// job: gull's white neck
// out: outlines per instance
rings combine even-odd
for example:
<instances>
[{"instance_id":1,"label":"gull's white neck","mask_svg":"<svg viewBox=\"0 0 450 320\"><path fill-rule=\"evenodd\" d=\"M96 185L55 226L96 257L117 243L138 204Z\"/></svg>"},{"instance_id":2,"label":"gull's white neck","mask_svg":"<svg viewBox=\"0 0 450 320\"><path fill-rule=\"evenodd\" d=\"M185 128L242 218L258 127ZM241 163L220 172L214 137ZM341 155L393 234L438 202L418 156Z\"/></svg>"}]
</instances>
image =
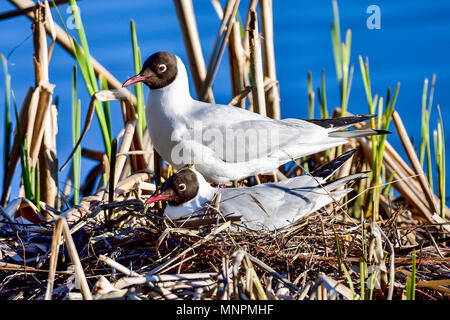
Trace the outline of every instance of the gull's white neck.
<instances>
[{"instance_id":1,"label":"gull's white neck","mask_svg":"<svg viewBox=\"0 0 450 320\"><path fill-rule=\"evenodd\" d=\"M147 105L151 109L160 108L164 107L168 112L173 112L178 113L184 111L183 109L187 108L191 105L192 99L189 90L189 86L186 68L180 58L177 55L177 75L173 82L162 88L149 90Z\"/></svg>"},{"instance_id":2,"label":"gull's white neck","mask_svg":"<svg viewBox=\"0 0 450 320\"><path fill-rule=\"evenodd\" d=\"M172 219L176 219L182 216L195 212L203 207L207 202L211 201L218 190L218 188L211 187L209 183L206 181L202 175L195 171L199 184L199 190L197 195L192 199L178 206L174 206L168 205L165 210L164 215Z\"/></svg>"}]
</instances>

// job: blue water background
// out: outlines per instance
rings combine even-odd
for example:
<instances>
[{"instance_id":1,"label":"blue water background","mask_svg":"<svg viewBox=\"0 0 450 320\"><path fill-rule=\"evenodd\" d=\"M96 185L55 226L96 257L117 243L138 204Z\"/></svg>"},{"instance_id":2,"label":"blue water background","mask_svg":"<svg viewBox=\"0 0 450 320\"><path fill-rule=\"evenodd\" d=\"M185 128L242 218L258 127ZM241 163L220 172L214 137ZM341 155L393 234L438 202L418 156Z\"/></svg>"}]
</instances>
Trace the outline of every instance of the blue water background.
<instances>
[{"instance_id":1,"label":"blue water background","mask_svg":"<svg viewBox=\"0 0 450 320\"><path fill-rule=\"evenodd\" d=\"M450 104L450 2L446 0L425 1L421 0L401 1L389 1L341 0L339 4L342 40L347 29L352 29L352 48L351 63L355 68L349 103L349 111L356 114L368 114L367 101L361 78L358 56L369 57L372 92L386 97L387 87L395 88L397 82L402 83L396 106L417 148L420 142L421 101L424 78L437 74L437 79L433 109L430 122L432 128L436 127L438 114L436 104L440 105L445 124L450 122L448 111ZM331 0L309 1L288 1L274 0L274 25L277 74L280 85L282 117L307 118L307 70L312 71L315 91L320 84L321 69L325 70L329 110L340 104L331 41L331 22L333 18ZM98 0L94 1L82 0L79 4L90 48L91 54L122 82L134 74L130 34L130 19L134 19L143 58L159 50L169 50L180 56L188 66L184 45L173 2L164 0L152 1L146 0L124 1ZM9 71L12 77L12 85L19 108L29 87L34 84L32 53L31 21L23 16L0 21L0 52L9 56ZM75 60L57 44L50 63L50 81L56 85L55 93L59 98L57 149L60 166L72 150L71 105L72 70ZM220 22L209 0L194 0L194 4L200 37L206 62L208 62L216 37ZM226 51L213 86L216 102L227 103L231 100L228 60ZM82 147L103 151L103 142L96 118L83 141ZM369 5L378 5L381 10L381 29L367 29L366 21L370 15L365 11ZM82 124L90 99L79 71L78 76L78 90L82 105ZM111 103L113 135L117 134L123 126L118 102ZM392 123L390 129L394 132L387 140L404 156L402 147ZM2 77L0 88L0 122L3 127L5 90ZM94 165L94 161L82 159L82 179ZM61 5L59 9L66 23L71 21L68 5ZM18 194L20 174L18 169L14 178L12 198ZM0 5L0 13L14 9L12 5L3 0ZM249 1L242 0L239 12L244 18ZM68 167L60 175L60 188L69 174ZM446 151L450 143L450 129L446 127ZM3 154L0 161L0 176L3 177ZM0 142L4 141L3 128L0 133ZM54 19L59 23L56 12L52 9ZM315 117L319 117L317 98ZM195 90L191 84L191 93L195 97ZM69 31L71 35L77 35L74 29ZM447 168L450 161L449 154L446 160ZM16 117L10 113L14 123ZM224 7L225 1L220 1Z\"/></svg>"}]
</instances>

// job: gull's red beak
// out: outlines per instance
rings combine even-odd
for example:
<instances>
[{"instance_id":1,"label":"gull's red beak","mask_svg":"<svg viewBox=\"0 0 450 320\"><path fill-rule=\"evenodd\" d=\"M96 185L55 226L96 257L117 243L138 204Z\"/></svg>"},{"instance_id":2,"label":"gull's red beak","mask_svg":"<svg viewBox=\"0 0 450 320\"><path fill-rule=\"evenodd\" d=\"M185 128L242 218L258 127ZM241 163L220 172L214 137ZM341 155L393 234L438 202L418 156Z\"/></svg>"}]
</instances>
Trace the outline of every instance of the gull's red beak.
<instances>
[{"instance_id":1,"label":"gull's red beak","mask_svg":"<svg viewBox=\"0 0 450 320\"><path fill-rule=\"evenodd\" d=\"M158 195L151 196L151 197L147 199L145 203L148 204L160 201L165 200L169 197L168 195L156 194Z\"/></svg>"},{"instance_id":2,"label":"gull's red beak","mask_svg":"<svg viewBox=\"0 0 450 320\"><path fill-rule=\"evenodd\" d=\"M123 83L122 87L126 87L136 83L139 82L145 81L146 79L145 77L138 74L130 78Z\"/></svg>"}]
</instances>

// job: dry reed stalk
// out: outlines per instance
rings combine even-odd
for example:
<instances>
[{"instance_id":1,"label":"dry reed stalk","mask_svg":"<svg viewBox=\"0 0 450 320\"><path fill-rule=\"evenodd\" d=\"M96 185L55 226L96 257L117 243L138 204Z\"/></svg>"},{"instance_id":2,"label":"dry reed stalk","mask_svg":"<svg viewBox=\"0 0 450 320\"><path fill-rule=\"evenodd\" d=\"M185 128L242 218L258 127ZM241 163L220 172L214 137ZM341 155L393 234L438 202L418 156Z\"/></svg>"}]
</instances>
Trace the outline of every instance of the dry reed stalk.
<instances>
[{"instance_id":1,"label":"dry reed stalk","mask_svg":"<svg viewBox=\"0 0 450 320\"><path fill-rule=\"evenodd\" d=\"M411 192L415 193L416 197L414 197L420 200L426 208L429 208L429 203L425 202L425 199L421 191L422 189L418 179L410 177L414 177L417 175L415 171L409 167L403 159L392 146L388 141L385 141L385 152L383 158L383 160L387 159L387 161L397 176L396 175L396 180L408 180L408 185L406 186L408 190L412 190ZM371 158L368 154L371 152L371 148L363 140L359 140L362 146L364 146L365 155L369 164L371 163ZM357 129L365 129L369 128L369 124L357 124L353 126ZM341 108L336 108L333 112L333 117L340 116ZM450 208L446 206L445 211L447 218L450 218ZM440 202L439 198L434 194L432 192L433 201ZM353 116L353 114L347 111L345 116ZM417 154L416 157L417 160Z\"/></svg>"},{"instance_id":2,"label":"dry reed stalk","mask_svg":"<svg viewBox=\"0 0 450 320\"><path fill-rule=\"evenodd\" d=\"M246 19L244 25L244 33L243 46L244 50L248 55L249 57L249 50L250 52L249 45L249 33L248 33L251 17L251 12L256 10L257 4L258 4L258 0L251 0L248 7L247 12Z\"/></svg>"},{"instance_id":3,"label":"dry reed stalk","mask_svg":"<svg viewBox=\"0 0 450 320\"><path fill-rule=\"evenodd\" d=\"M46 270L30 267L11 263L7 263L0 261L0 270L6 270L28 272L32 273L30 272L48 273L48 270ZM54 273L63 274L73 274L73 272L67 271L57 271Z\"/></svg>"},{"instance_id":4,"label":"dry reed stalk","mask_svg":"<svg viewBox=\"0 0 450 320\"><path fill-rule=\"evenodd\" d=\"M237 106L239 103L242 107L242 102L244 105L245 108L245 103L243 103L243 99L251 92L251 87L249 86L247 86L240 92L235 96L233 98L228 104L233 106Z\"/></svg>"},{"instance_id":5,"label":"dry reed stalk","mask_svg":"<svg viewBox=\"0 0 450 320\"><path fill-rule=\"evenodd\" d=\"M59 198L58 175L58 163L57 154L56 137L58 130L57 119L58 113L55 105L51 105L46 117L44 120L44 125L45 129L41 149L39 156L40 188L40 198L47 204L58 209L60 208Z\"/></svg>"},{"instance_id":6,"label":"dry reed stalk","mask_svg":"<svg viewBox=\"0 0 450 320\"><path fill-rule=\"evenodd\" d=\"M238 8L240 0L228 0L224 10L223 17L213 49L211 55L209 62L205 80L202 85L200 100L205 100L207 94L207 90L211 87L213 82L227 43L233 28L232 27Z\"/></svg>"},{"instance_id":7,"label":"dry reed stalk","mask_svg":"<svg viewBox=\"0 0 450 320\"><path fill-rule=\"evenodd\" d=\"M47 288L45 296L45 300L51 300L53 291L55 273L57 265L57 261L59 252L59 248L61 243L61 239L63 224L63 219L56 219L54 230L53 229L52 244L50 254L49 270Z\"/></svg>"},{"instance_id":8,"label":"dry reed stalk","mask_svg":"<svg viewBox=\"0 0 450 320\"><path fill-rule=\"evenodd\" d=\"M125 133L123 137L119 148L118 153L122 153L124 155L117 155L116 165L115 169L115 173L114 186L117 186L117 182L118 182L124 166L126 159L125 153L129 151L132 143L133 137L135 135L135 131L137 120L131 120L133 121L128 121L125 127Z\"/></svg>"},{"instance_id":9,"label":"dry reed stalk","mask_svg":"<svg viewBox=\"0 0 450 320\"><path fill-rule=\"evenodd\" d=\"M48 62L50 62L53 51L54 45L56 41L56 31L55 24L53 20L48 0L44 0L45 12L45 22L48 26L50 32L49 33L52 39L52 41L49 47L48 54Z\"/></svg>"},{"instance_id":10,"label":"dry reed stalk","mask_svg":"<svg viewBox=\"0 0 450 320\"><path fill-rule=\"evenodd\" d=\"M253 111L265 116L267 114L266 110L264 85L263 74L262 60L260 40L258 29L257 15L255 10L250 11L249 34L250 65L252 77L253 110Z\"/></svg>"},{"instance_id":11,"label":"dry reed stalk","mask_svg":"<svg viewBox=\"0 0 450 320\"><path fill-rule=\"evenodd\" d=\"M142 277L139 274L127 268L121 264L108 257L104 255L100 255L98 259L99 261L103 262L111 267L124 274L128 276L138 277Z\"/></svg>"},{"instance_id":12,"label":"dry reed stalk","mask_svg":"<svg viewBox=\"0 0 450 320\"><path fill-rule=\"evenodd\" d=\"M2 13L0 15L0 20L11 18L23 15L27 12L32 11L35 9L35 4L34 4L30 7L22 9L12 10L8 12ZM55 2L56 6L67 3L70 0L55 0ZM47 2L47 1L48 0L44 1Z\"/></svg>"},{"instance_id":13,"label":"dry reed stalk","mask_svg":"<svg viewBox=\"0 0 450 320\"><path fill-rule=\"evenodd\" d=\"M202 87L206 77L206 67L203 55L200 41L193 7L192 0L174 0L174 3L181 29L186 50L188 57L191 73L196 90L197 95L200 99L201 95ZM210 102L215 102L211 87L205 93L205 101Z\"/></svg>"},{"instance_id":14,"label":"dry reed stalk","mask_svg":"<svg viewBox=\"0 0 450 320\"><path fill-rule=\"evenodd\" d=\"M280 103L279 88L276 75L276 70L274 46L273 16L272 0L260 0L260 10L261 28L263 41L264 67L264 76L276 82L276 85L270 88L265 97L266 101L267 115L271 118L276 119L280 119Z\"/></svg>"},{"instance_id":15,"label":"dry reed stalk","mask_svg":"<svg viewBox=\"0 0 450 320\"><path fill-rule=\"evenodd\" d=\"M27 132L31 131L31 134L27 136L29 147L30 167L34 168L37 162L39 153L41 146L43 138L45 128L44 121L50 108L52 101L53 92L55 85L51 84L47 82L41 81L38 87L35 89L38 93L38 99L37 103L36 108L30 109L30 111L35 111L35 113L29 115L29 122L30 120Z\"/></svg>"},{"instance_id":16,"label":"dry reed stalk","mask_svg":"<svg viewBox=\"0 0 450 320\"><path fill-rule=\"evenodd\" d=\"M147 169L146 172L136 173L126 178L121 180L116 184L116 188L115 192L119 194L124 194L122 193L129 192L135 186L141 184L139 183L145 182L149 180L149 173L150 173ZM156 190L156 186L154 184L153 187L153 191Z\"/></svg>"},{"instance_id":17,"label":"dry reed stalk","mask_svg":"<svg viewBox=\"0 0 450 320\"><path fill-rule=\"evenodd\" d=\"M47 20L45 16L45 8L39 1L35 10L35 20L33 24L34 54L35 75L36 91L38 91L38 102L30 108L29 121L29 125L27 129L27 139L29 143L30 168L34 168L36 166L40 152L47 152L45 146L41 148L44 135L45 123L46 119L50 116L48 111L50 110L54 85L49 83L48 66L48 53L46 32L43 24ZM55 187L57 191L57 181L52 182L54 175L50 174L39 182L43 190L52 190L46 196L45 200L49 200L53 206L55 202ZM54 133L50 127L47 134ZM57 140L54 136L49 139L50 144L52 139ZM48 195L53 196L52 199L47 199ZM47 169L47 163L44 163L45 169ZM48 123L51 125L55 122L52 121Z\"/></svg>"},{"instance_id":18,"label":"dry reed stalk","mask_svg":"<svg viewBox=\"0 0 450 320\"><path fill-rule=\"evenodd\" d=\"M236 97L248 88L250 89L244 82L245 72L243 68L243 61L245 61L242 45L242 42L239 22L234 21L232 25L232 31L230 35L229 46L228 45L229 53L230 77L232 88L232 96ZM233 104L245 109L245 96Z\"/></svg>"},{"instance_id":19,"label":"dry reed stalk","mask_svg":"<svg viewBox=\"0 0 450 320\"><path fill-rule=\"evenodd\" d=\"M390 253L390 266L389 275L390 273L389 288L387 298L387 300L392 300L395 278L395 255L394 248L392 244L389 240L389 239L380 227L376 224L375 225L378 229L381 235L384 239L388 246Z\"/></svg>"},{"instance_id":20,"label":"dry reed stalk","mask_svg":"<svg viewBox=\"0 0 450 320\"><path fill-rule=\"evenodd\" d=\"M414 171L413 171L403 159L392 146L387 140L385 143L385 147L386 153L388 153L393 160L394 160L405 173L406 175L411 176L415 175ZM417 187L418 188L419 188L419 184L417 180L413 180L413 181Z\"/></svg>"},{"instance_id":21,"label":"dry reed stalk","mask_svg":"<svg viewBox=\"0 0 450 320\"><path fill-rule=\"evenodd\" d=\"M116 89L120 91L125 95L126 95L133 105L136 105L136 98L131 92L126 89L122 88L122 83L119 81L105 68L93 57L91 55L90 59L95 72L97 76L103 73L108 83L109 87ZM74 53L71 40L67 35L64 30L55 23L54 25L54 29L56 33L56 41L70 54L74 57ZM7 0L19 9L26 9L30 7L34 7L35 3L30 0ZM34 21L35 15L33 11L27 11L26 14L27 17ZM47 24L45 27L47 33L51 35L52 33L52 28Z\"/></svg>"},{"instance_id":22,"label":"dry reed stalk","mask_svg":"<svg viewBox=\"0 0 450 320\"><path fill-rule=\"evenodd\" d=\"M246 82L247 75L244 67L246 58L242 44L240 25L238 21L233 21L231 27L232 28L228 47L228 56L230 68L231 92L233 99L229 104L235 106L237 105L241 108L245 108L245 102L244 98L248 95L247 89L251 89L248 85L248 78ZM220 20L223 20L223 12L222 7L218 0L212 0L211 2ZM244 96L242 96L242 92L246 92Z\"/></svg>"},{"instance_id":23,"label":"dry reed stalk","mask_svg":"<svg viewBox=\"0 0 450 320\"><path fill-rule=\"evenodd\" d=\"M82 295L85 300L92 300L92 295L89 288L84 272L83 268L80 261L69 227L67 221L64 217L60 217L63 227L62 226L63 233L67 247L68 252L72 263L75 269L75 275L78 281Z\"/></svg>"},{"instance_id":24,"label":"dry reed stalk","mask_svg":"<svg viewBox=\"0 0 450 320\"><path fill-rule=\"evenodd\" d=\"M397 130L399 136L408 158L414 171L418 176L417 178L419 181L422 190L433 212L438 212L436 204L434 203L434 199L432 195L431 190L426 177L413 146L411 142L398 112L394 110L392 118Z\"/></svg>"},{"instance_id":25,"label":"dry reed stalk","mask_svg":"<svg viewBox=\"0 0 450 320\"><path fill-rule=\"evenodd\" d=\"M34 44L34 51L35 73L35 87L37 87L41 81L49 82L48 63L48 52L46 32L44 27L45 15L45 8L39 1L35 7L34 20L32 27Z\"/></svg>"},{"instance_id":26,"label":"dry reed stalk","mask_svg":"<svg viewBox=\"0 0 450 320\"><path fill-rule=\"evenodd\" d=\"M411 185L407 181L413 179L413 177L403 176L399 175L399 171L396 170L397 167L395 162L389 157L386 153L383 160L386 164L388 170L390 174L394 173L394 180L392 184L395 189L416 209L421 216L431 223L435 223L432 217L432 213L426 203L421 199L423 199ZM368 162L370 162L371 156L371 151L370 147L367 142L360 141L360 143L363 148L364 154Z\"/></svg>"},{"instance_id":27,"label":"dry reed stalk","mask_svg":"<svg viewBox=\"0 0 450 320\"><path fill-rule=\"evenodd\" d=\"M323 283L323 282L327 283L327 287L331 287L348 300L359 300L360 296L356 293L354 293L354 298L350 289L346 286L341 283L340 283L326 275L322 272L320 272L316 282L317 285Z\"/></svg>"},{"instance_id":28,"label":"dry reed stalk","mask_svg":"<svg viewBox=\"0 0 450 320\"><path fill-rule=\"evenodd\" d=\"M142 154L135 154L130 156L127 160L130 164L131 172L135 172L141 170L147 169L147 162ZM124 111L123 115L124 117L124 126L126 127L128 122L132 121L137 120L137 113L135 109L128 100L120 100L121 104ZM138 131L135 130L132 136L132 141L130 146L129 151L133 151L148 150L152 148L151 141L150 144L149 149L143 149L143 145L142 138ZM147 131L144 127L144 131Z\"/></svg>"},{"instance_id":29,"label":"dry reed stalk","mask_svg":"<svg viewBox=\"0 0 450 320\"><path fill-rule=\"evenodd\" d=\"M87 132L89 128L93 118L95 109L95 104L97 100L102 101L121 100L128 100L128 96L121 91L116 89L112 89L110 90L102 90L95 93L91 98L83 129L76 144L64 164L61 166L60 171L62 171L67 165ZM127 116L123 114L124 118L127 119ZM133 120L137 118L135 116ZM134 113L130 113L130 115Z\"/></svg>"},{"instance_id":30,"label":"dry reed stalk","mask_svg":"<svg viewBox=\"0 0 450 320\"><path fill-rule=\"evenodd\" d=\"M142 145L142 150L145 150L150 152L146 155L144 155L144 159L147 163L147 167L150 171L154 171L154 165L153 156L154 158L153 148L148 130L144 130Z\"/></svg>"}]
</instances>

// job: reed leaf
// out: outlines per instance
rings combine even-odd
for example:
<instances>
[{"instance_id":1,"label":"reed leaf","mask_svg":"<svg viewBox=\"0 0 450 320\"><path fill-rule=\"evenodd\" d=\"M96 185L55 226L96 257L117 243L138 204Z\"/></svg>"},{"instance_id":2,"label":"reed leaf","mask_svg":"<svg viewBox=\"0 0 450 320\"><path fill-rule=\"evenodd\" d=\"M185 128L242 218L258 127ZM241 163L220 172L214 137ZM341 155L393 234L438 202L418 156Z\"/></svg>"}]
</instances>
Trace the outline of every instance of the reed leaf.
<instances>
[{"instance_id":1,"label":"reed leaf","mask_svg":"<svg viewBox=\"0 0 450 320\"><path fill-rule=\"evenodd\" d=\"M138 132L142 138L143 135L143 130L145 130L146 126L145 106L144 99L143 88L143 84L139 82L135 86L135 91L137 102L138 126ZM130 21L131 34L133 55L134 67L135 74L138 74L142 68L142 64L140 50L137 40L136 28L135 23L132 18Z\"/></svg>"},{"instance_id":2,"label":"reed leaf","mask_svg":"<svg viewBox=\"0 0 450 320\"><path fill-rule=\"evenodd\" d=\"M27 150L27 146L26 137L23 137L19 123L19 117L16 103L14 93L15 92L11 91L12 98L16 119L17 127L16 125L17 134L19 145L19 150L21 166L22 171L21 175L25 193L25 197L31 201L34 201L33 186L31 178L31 174L29 166Z\"/></svg>"},{"instance_id":3,"label":"reed leaf","mask_svg":"<svg viewBox=\"0 0 450 320\"><path fill-rule=\"evenodd\" d=\"M110 165L109 184L109 203L110 203L114 202L115 180L115 171L117 156L117 140L116 138L112 140L111 151ZM109 211L107 222L109 220L113 220L114 218L114 210L112 207Z\"/></svg>"},{"instance_id":4,"label":"reed leaf","mask_svg":"<svg viewBox=\"0 0 450 320\"><path fill-rule=\"evenodd\" d=\"M426 153L426 160L427 174L428 180L431 190L433 190L433 180L432 169L431 152L430 133L430 129L429 122L432 109L432 105L434 93L435 84L436 80L436 74L434 74L432 80L431 84L431 88L428 97L428 86L429 80L425 77L422 98L422 117L421 126L422 124L421 132L422 136L421 139L419 159L420 159L420 163L424 168L424 163L425 155ZM427 100L428 102L428 109L427 106Z\"/></svg>"},{"instance_id":5,"label":"reed leaf","mask_svg":"<svg viewBox=\"0 0 450 320\"><path fill-rule=\"evenodd\" d=\"M320 88L317 89L318 93L318 97L320 108L320 112L321 118L327 118L329 117L328 113L327 104L326 90L325 77L325 73L324 69L322 69L321 78L321 88L319 89Z\"/></svg>"},{"instance_id":6,"label":"reed leaf","mask_svg":"<svg viewBox=\"0 0 450 320\"><path fill-rule=\"evenodd\" d=\"M439 105L438 104L439 120L438 118L437 129L433 130L434 145L436 157L436 161L438 185L440 204L441 217L445 219L445 215L446 207L445 203L446 199L445 190L446 175L445 160L445 138L444 127L443 123L442 116Z\"/></svg>"},{"instance_id":7,"label":"reed leaf","mask_svg":"<svg viewBox=\"0 0 450 320\"><path fill-rule=\"evenodd\" d=\"M77 78L77 69L75 65L73 68L72 101L72 132L73 146L75 147L80 135L81 115L81 101L78 99L77 101L77 88L76 84ZM73 185L74 189L73 202L74 206L79 204L79 198L81 167L81 148L79 145L74 153L73 160Z\"/></svg>"},{"instance_id":8,"label":"reed leaf","mask_svg":"<svg viewBox=\"0 0 450 320\"><path fill-rule=\"evenodd\" d=\"M332 23L332 39L333 51L335 63L336 71L338 82L340 84L342 80L342 58L341 60L342 55L341 48L340 25L339 13L337 1L333 0L332 2L333 12L334 19Z\"/></svg>"},{"instance_id":9,"label":"reed leaf","mask_svg":"<svg viewBox=\"0 0 450 320\"><path fill-rule=\"evenodd\" d=\"M77 4L75 0L69 0L71 11L73 16L80 41L80 44L72 37L67 34L72 43L73 51L86 85L88 91L91 96L98 91L98 86L97 81L92 63L91 64L89 49L87 39ZM106 117L99 101L95 102L95 108L102 133L106 154L110 156L111 137L109 134L108 126ZM54 2L53 4L64 27L67 32L64 22Z\"/></svg>"},{"instance_id":10,"label":"reed leaf","mask_svg":"<svg viewBox=\"0 0 450 320\"><path fill-rule=\"evenodd\" d=\"M415 300L415 296L416 278L416 252L417 251L413 250L412 261L412 269L411 274L407 279L406 284L406 288L407 300Z\"/></svg>"},{"instance_id":11,"label":"reed leaf","mask_svg":"<svg viewBox=\"0 0 450 320\"><path fill-rule=\"evenodd\" d=\"M4 168L3 175L4 173L3 181L7 180L6 179L6 173L8 169L8 166L10 154L10 149L12 129L12 123L10 118L11 100L10 102L11 96L11 77L8 71L7 59L0 52L0 57L3 63L3 71L5 78L5 100L4 123L3 122L4 129L4 140L3 145L4 153L4 163L3 161Z\"/></svg>"}]
</instances>

